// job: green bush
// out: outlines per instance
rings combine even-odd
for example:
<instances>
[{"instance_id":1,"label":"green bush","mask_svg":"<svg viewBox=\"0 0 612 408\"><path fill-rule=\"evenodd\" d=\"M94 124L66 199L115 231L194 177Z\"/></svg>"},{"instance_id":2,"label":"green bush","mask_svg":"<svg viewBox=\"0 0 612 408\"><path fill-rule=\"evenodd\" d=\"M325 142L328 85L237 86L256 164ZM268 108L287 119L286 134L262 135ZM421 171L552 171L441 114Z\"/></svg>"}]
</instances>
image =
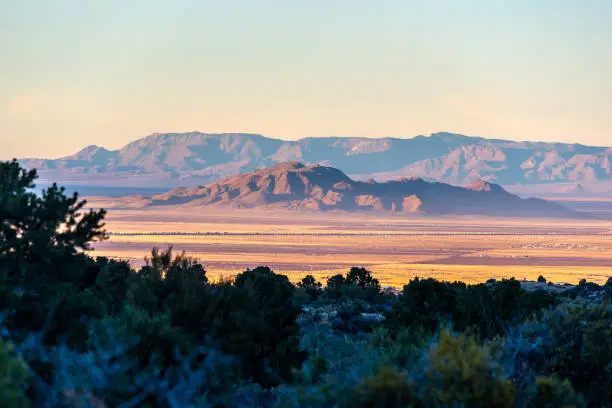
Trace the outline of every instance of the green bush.
<instances>
[{"instance_id":1,"label":"green bush","mask_svg":"<svg viewBox=\"0 0 612 408\"><path fill-rule=\"evenodd\" d=\"M442 323L452 319L452 314L457 308L456 284L440 282L434 279L422 279L416 278L405 285L401 294L389 317L392 324L407 327L421 327L430 332L436 331Z\"/></svg>"},{"instance_id":2,"label":"green bush","mask_svg":"<svg viewBox=\"0 0 612 408\"><path fill-rule=\"evenodd\" d=\"M371 271L361 267L352 267L347 274L345 278L341 273L328 278L325 290L325 296L329 299L340 299L347 298L357 300L357 299L369 302L378 303L384 298L381 294L381 288L378 280L373 277Z\"/></svg>"},{"instance_id":3,"label":"green bush","mask_svg":"<svg viewBox=\"0 0 612 408\"><path fill-rule=\"evenodd\" d=\"M315 279L312 275L306 275L297 285L298 288L304 291L307 296L309 301L313 301L318 299L322 291L322 284Z\"/></svg>"},{"instance_id":4,"label":"green bush","mask_svg":"<svg viewBox=\"0 0 612 408\"><path fill-rule=\"evenodd\" d=\"M446 330L441 332L438 338L430 347L422 360L413 364L408 371L403 372L392 366L383 366L373 375L365 378L355 389L355 394L347 405L351 407L421 407L425 408L444 407L490 407L509 408L515 406L516 392L514 385L503 374L501 368L493 358L488 347L481 345L472 337L464 335L455 335Z\"/></svg>"},{"instance_id":5,"label":"green bush","mask_svg":"<svg viewBox=\"0 0 612 408\"><path fill-rule=\"evenodd\" d=\"M208 283L204 270L197 261L182 254L174 256L171 247L163 251L154 249L145 267L140 270L130 292L131 303L148 313L151 319L167 314L169 320L166 332L170 337L159 345L165 360L171 358L173 350L171 338L176 337L178 344L196 343L205 340L227 354L239 357L242 364L242 373L245 378L251 378L263 385L270 386L291 379L293 368L298 367L305 358L305 354L299 350L297 317L300 311L293 303L295 288L285 276L276 274L267 267L261 267L246 271L236 276L234 282ZM151 341L155 344L162 338L154 336Z\"/></svg>"},{"instance_id":6,"label":"green bush","mask_svg":"<svg viewBox=\"0 0 612 408\"><path fill-rule=\"evenodd\" d=\"M236 276L234 286L237 297L247 300L244 311L248 314L249 327L253 328L245 336L249 339L236 343L233 347L238 354L243 356L245 366L251 368L251 373L263 385L272 385L291 380L293 368L298 367L306 357L306 353L299 350L299 340L297 336L299 331L297 320L300 311L293 303L293 299L295 288L284 275L276 274L267 267L259 267L252 270L248 270ZM236 308L234 304L228 304L228 312L234 314ZM239 330L239 326L234 327Z\"/></svg>"},{"instance_id":7,"label":"green bush","mask_svg":"<svg viewBox=\"0 0 612 408\"><path fill-rule=\"evenodd\" d=\"M531 293L521 289L520 282L513 279L487 284L467 285L461 282L441 282L434 279L422 279L416 278L406 285L390 313L387 325L392 328L411 327L421 327L427 331L433 333L446 323L450 323L455 331L471 331L484 338L491 338L497 335L502 335L510 324L514 324L556 303L555 297L543 291L538 291Z\"/></svg>"},{"instance_id":8,"label":"green bush","mask_svg":"<svg viewBox=\"0 0 612 408\"><path fill-rule=\"evenodd\" d=\"M411 328L403 328L398 331L392 331L385 327L379 327L374 330L370 341L373 348L383 351L380 358L380 363L384 365L393 365L405 369L412 367L416 362L416 360L431 341L432 335L417 327Z\"/></svg>"},{"instance_id":9,"label":"green bush","mask_svg":"<svg viewBox=\"0 0 612 408\"><path fill-rule=\"evenodd\" d=\"M15 354L14 349L11 343L5 341L0 338L0 406L5 407L25 408L30 406L30 402L26 396L25 391L27 387L28 372L25 364L20 357Z\"/></svg>"},{"instance_id":10,"label":"green bush","mask_svg":"<svg viewBox=\"0 0 612 408\"><path fill-rule=\"evenodd\" d=\"M567 408L579 408L586 407L586 403L582 397L576 393L571 383L567 380L562 381L555 377L538 377L528 391L528 401L523 405L528 408L556 408L560 407Z\"/></svg>"},{"instance_id":11,"label":"green bush","mask_svg":"<svg viewBox=\"0 0 612 408\"><path fill-rule=\"evenodd\" d=\"M364 290L374 292L372 293L378 294L380 291L380 285L378 280L372 277L372 272L362 267L352 267L348 273L345 280L348 285L354 285Z\"/></svg>"},{"instance_id":12,"label":"green bush","mask_svg":"<svg viewBox=\"0 0 612 408\"><path fill-rule=\"evenodd\" d=\"M406 375L401 373L394 368L389 366L383 366L373 377L367 377L355 388L354 395L347 405L352 408L407 408L417 406L413 385L408 380Z\"/></svg>"},{"instance_id":13,"label":"green bush","mask_svg":"<svg viewBox=\"0 0 612 408\"><path fill-rule=\"evenodd\" d=\"M454 335L447 331L443 331L440 335L438 342L430 349L427 365L422 379L417 382L423 388L424 400L427 406L456 406L509 408L514 406L516 390L510 380L503 377L501 367L493 360L489 349L485 346L478 344L474 338L464 335Z\"/></svg>"},{"instance_id":14,"label":"green bush","mask_svg":"<svg viewBox=\"0 0 612 408\"><path fill-rule=\"evenodd\" d=\"M568 380L579 394L584 395L589 407L611 406L612 390L609 385L612 380L612 307L608 301L595 302L580 300L572 303L565 303L552 310L544 312L540 317L527 322L519 327L504 339L504 356L506 364L513 367L515 382L520 383L533 383L533 375L547 377L555 375L562 381Z\"/></svg>"}]
</instances>

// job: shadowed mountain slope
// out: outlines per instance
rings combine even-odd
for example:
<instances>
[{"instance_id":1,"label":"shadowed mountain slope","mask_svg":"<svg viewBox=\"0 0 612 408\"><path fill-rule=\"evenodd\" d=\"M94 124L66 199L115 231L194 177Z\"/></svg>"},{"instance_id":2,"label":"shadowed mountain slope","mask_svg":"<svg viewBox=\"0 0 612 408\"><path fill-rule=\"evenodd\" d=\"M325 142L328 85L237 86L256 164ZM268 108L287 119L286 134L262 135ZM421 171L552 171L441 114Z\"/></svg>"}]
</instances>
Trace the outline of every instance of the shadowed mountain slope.
<instances>
[{"instance_id":1,"label":"shadowed mountain slope","mask_svg":"<svg viewBox=\"0 0 612 408\"><path fill-rule=\"evenodd\" d=\"M556 204L537 199L524 199L509 193L499 186L488 182L478 181L466 188L435 182L428 182L418 178L404 178L380 183L375 181L354 181L338 169L319 165L306 166L298 162L286 162L267 168L230 177L208 185L194 188L181 187L153 197L145 204L151 206L173 205L202 206L227 206L235 208L272 208L296 210L329 211L372 211L419 214L458 214L545 217L582 217L583 215Z\"/></svg>"}]
</instances>

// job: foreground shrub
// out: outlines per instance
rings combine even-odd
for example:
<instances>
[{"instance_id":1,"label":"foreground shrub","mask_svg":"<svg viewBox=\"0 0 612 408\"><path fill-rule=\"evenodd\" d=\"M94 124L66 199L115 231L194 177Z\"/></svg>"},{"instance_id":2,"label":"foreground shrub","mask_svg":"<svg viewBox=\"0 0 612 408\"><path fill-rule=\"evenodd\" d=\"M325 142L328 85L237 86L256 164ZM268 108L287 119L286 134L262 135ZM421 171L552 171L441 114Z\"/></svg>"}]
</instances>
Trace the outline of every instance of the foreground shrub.
<instances>
[{"instance_id":1,"label":"foreground shrub","mask_svg":"<svg viewBox=\"0 0 612 408\"><path fill-rule=\"evenodd\" d=\"M611 406L612 390L609 385L612 380L612 305L607 301L596 303L580 300L572 303L563 304L552 310L544 312L541 316L515 328L503 341L503 358L509 372L513 373L514 381L518 384L526 386L535 382L535 378L540 376L547 377L555 375L562 381L569 380L576 391L584 396L590 407Z\"/></svg>"},{"instance_id":2,"label":"foreground shrub","mask_svg":"<svg viewBox=\"0 0 612 408\"><path fill-rule=\"evenodd\" d=\"M420 327L429 332L433 333L446 323L450 323L455 331L472 331L484 338L491 338L503 334L509 325L518 323L531 315L556 303L556 299L545 291L527 292L520 287L520 282L512 279L488 284L468 285L461 282L441 282L434 279L422 279L416 278L406 285L393 309L389 314L388 327L394 328L405 327Z\"/></svg>"},{"instance_id":3,"label":"foreground shrub","mask_svg":"<svg viewBox=\"0 0 612 408\"><path fill-rule=\"evenodd\" d=\"M456 284L441 282L434 279L422 279L416 278L408 284L404 286L403 290L394 308L390 314L391 322L395 325L410 327L421 327L430 332L436 331L442 323L452 319L452 315L457 307Z\"/></svg>"},{"instance_id":4,"label":"foreground shrub","mask_svg":"<svg viewBox=\"0 0 612 408\"><path fill-rule=\"evenodd\" d=\"M325 294L328 299L333 299L350 298L355 300L359 299L371 302L380 302L385 297L381 297L381 288L378 280L373 277L371 271L361 267L352 267L347 274L346 277L341 274L335 275L327 279Z\"/></svg>"},{"instance_id":5,"label":"foreground shrub","mask_svg":"<svg viewBox=\"0 0 612 408\"><path fill-rule=\"evenodd\" d=\"M27 386L27 380L29 376L27 367L20 357L16 354L13 345L5 341L0 338L0 406L5 407L25 408L30 406L29 401L25 394Z\"/></svg>"},{"instance_id":6,"label":"foreground shrub","mask_svg":"<svg viewBox=\"0 0 612 408\"><path fill-rule=\"evenodd\" d=\"M397 331L393 331L383 327L375 329L371 338L371 346L382 351L380 359L380 363L384 365L392 365L404 369L408 369L414 366L415 360L421 356L423 350L427 348L431 341L432 335L417 327L413 328L403 328Z\"/></svg>"},{"instance_id":7,"label":"foreground shrub","mask_svg":"<svg viewBox=\"0 0 612 408\"><path fill-rule=\"evenodd\" d=\"M131 338L109 326L92 328L92 343L87 352L80 352L63 344L51 346L44 344L42 334L33 334L16 346L16 350L23 358L36 364L44 363L49 369L47 373L33 372L28 381L30 396L38 406L60 407L67 406L119 406L190 407L196 399L207 402L206 407L224 400L225 395L237 385L236 378L237 367L234 360L211 348L194 346L189 353L183 354L177 350L174 360L179 363L162 365L153 360L143 365L134 355L132 349L144 346L139 338Z\"/></svg>"},{"instance_id":8,"label":"foreground shrub","mask_svg":"<svg viewBox=\"0 0 612 408\"><path fill-rule=\"evenodd\" d=\"M515 386L505 377L499 365L491 355L489 348L480 344L472 337L464 335L456 335L444 330L438 337L425 351L421 358L405 370L395 366L383 365L371 375L364 377L354 389L351 396L338 397L341 406L352 407L421 407L425 408L446 407L515 407L516 396Z\"/></svg>"},{"instance_id":9,"label":"foreground shrub","mask_svg":"<svg viewBox=\"0 0 612 408\"><path fill-rule=\"evenodd\" d=\"M501 368L492 357L488 347L478 344L474 338L464 335L454 335L447 331L440 333L439 341L430 349L424 373L417 381L422 391L425 406L458 406L481 407L494 407L505 408L514 406L515 394L515 388L509 379L504 378Z\"/></svg>"},{"instance_id":10,"label":"foreground shrub","mask_svg":"<svg viewBox=\"0 0 612 408\"><path fill-rule=\"evenodd\" d=\"M297 317L300 311L293 303L295 289L286 276L276 274L267 267L259 267L237 275L234 282L208 283L203 267L196 260L181 254L174 256L171 247L163 251L153 250L148 263L138 274L130 292L131 303L146 312L152 321L161 316L168 316L167 328L155 334L143 326L144 333L149 333L148 341L158 346L164 360L171 363L173 350L177 343L187 345L205 341L229 355L236 356L241 363L243 378L251 378L264 386L272 386L291 379L293 368L298 368L306 355L299 350Z\"/></svg>"},{"instance_id":11,"label":"foreground shrub","mask_svg":"<svg viewBox=\"0 0 612 408\"><path fill-rule=\"evenodd\" d=\"M571 408L579 408L587 406L584 398L575 392L574 388L568 380L561 381L556 377L537 377L534 385L529 388L524 406L528 408L556 408L560 407Z\"/></svg>"},{"instance_id":12,"label":"foreground shrub","mask_svg":"<svg viewBox=\"0 0 612 408\"><path fill-rule=\"evenodd\" d=\"M349 407L370 408L395 408L412 407L416 406L414 387L408 380L406 375L393 368L394 367L384 366L373 377L366 377L355 389L355 394L352 401L347 404Z\"/></svg>"},{"instance_id":13,"label":"foreground shrub","mask_svg":"<svg viewBox=\"0 0 612 408\"><path fill-rule=\"evenodd\" d=\"M297 368L306 357L306 353L299 350L299 340L297 336L299 329L297 318L300 311L293 303L294 292L295 288L284 275L276 274L267 267L259 267L252 270L248 270L236 276L234 285L237 296L248 300L245 311L250 312L250 326L252 330L247 334L248 340L234 346L239 355L243 356L245 366L252 368L251 374L260 379L261 385L271 385L291 380L293 368ZM235 313L235 306L229 304L229 313Z\"/></svg>"},{"instance_id":14,"label":"foreground shrub","mask_svg":"<svg viewBox=\"0 0 612 408\"><path fill-rule=\"evenodd\" d=\"M322 284L315 279L312 275L306 275L299 283L298 281L297 287L303 291L307 296L309 301L313 301L317 300L320 296L322 292Z\"/></svg>"}]
</instances>

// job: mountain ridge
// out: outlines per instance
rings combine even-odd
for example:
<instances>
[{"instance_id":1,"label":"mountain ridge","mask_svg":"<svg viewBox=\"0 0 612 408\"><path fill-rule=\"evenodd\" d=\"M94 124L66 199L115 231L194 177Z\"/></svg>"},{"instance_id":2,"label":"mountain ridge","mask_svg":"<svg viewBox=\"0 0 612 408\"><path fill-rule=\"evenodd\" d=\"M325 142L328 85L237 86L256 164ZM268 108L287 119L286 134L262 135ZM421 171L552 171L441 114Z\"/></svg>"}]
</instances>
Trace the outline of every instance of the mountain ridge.
<instances>
[{"instance_id":1,"label":"mountain ridge","mask_svg":"<svg viewBox=\"0 0 612 408\"><path fill-rule=\"evenodd\" d=\"M305 165L296 161L277 164L270 167L232 176L210 184L191 188L179 187L144 201L142 197L134 198L143 206L231 207L237 209L254 209L261 208L304 211L383 212L430 215L479 215L583 218L583 215L556 204L537 199L523 199L506 191L500 186L482 180L464 188L437 182L428 182L420 178L404 178L383 182L353 180L339 169L322 165Z\"/></svg>"},{"instance_id":2,"label":"mountain ridge","mask_svg":"<svg viewBox=\"0 0 612 408\"><path fill-rule=\"evenodd\" d=\"M456 185L467 185L478 180L490 181L505 186L579 182L589 191L612 187L612 148L550 142L524 142L468 136L446 132L433 133L429 136L418 135L412 138L309 137L293 141L275 139L252 133L217 133L188 132L184 133L156 133L131 142L119 149L109 150L101 146L91 145L72 155L57 159L20 159L23 166L39 169L42 178L70 184L80 179L106 185L151 185L172 187L178 185L190 187L215 181L233 175L290 161L300 161L310 165L318 163L335 167L358 179L372 178L381 181L414 176Z\"/></svg>"}]
</instances>

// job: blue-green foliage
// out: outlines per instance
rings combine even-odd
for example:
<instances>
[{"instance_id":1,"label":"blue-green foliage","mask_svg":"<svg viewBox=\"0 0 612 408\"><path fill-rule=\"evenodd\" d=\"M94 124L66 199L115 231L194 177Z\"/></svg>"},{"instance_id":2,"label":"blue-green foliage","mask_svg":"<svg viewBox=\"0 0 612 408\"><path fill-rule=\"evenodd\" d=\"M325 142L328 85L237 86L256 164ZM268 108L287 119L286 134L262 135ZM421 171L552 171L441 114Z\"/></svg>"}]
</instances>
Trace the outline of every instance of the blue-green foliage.
<instances>
[{"instance_id":1,"label":"blue-green foliage","mask_svg":"<svg viewBox=\"0 0 612 408\"><path fill-rule=\"evenodd\" d=\"M242 272L232 282L210 283L199 261L169 248L153 250L144 267L136 272L125 262L89 257L81 252L94 240L104 239L103 211L82 213L84 202L55 186L39 197L31 192L37 173L24 171L16 162L0 163L0 406L5 407L324 407L454 407L612 407L612 280L602 287L585 281L562 295L526 291L514 279L477 285L416 279L407 284L400 296L385 294L369 270L357 267L328 279L326 288L309 275L297 287L265 266Z\"/></svg>"},{"instance_id":2,"label":"blue-green foliage","mask_svg":"<svg viewBox=\"0 0 612 408\"><path fill-rule=\"evenodd\" d=\"M555 375L561 380L567 380L576 391L582 394L590 406L600 406L604 400L608 407L612 402L612 389L608 386L612 381L612 306L609 299L589 300L580 298L563 304L510 330L509 334L499 341L501 345L501 358L517 384L526 385L532 384L537 377Z\"/></svg>"},{"instance_id":3,"label":"blue-green foliage","mask_svg":"<svg viewBox=\"0 0 612 408\"><path fill-rule=\"evenodd\" d=\"M25 393L27 382L29 375L27 367L25 363L20 356L16 353L13 345L9 342L0 339L0 406L20 408L30 407L30 402Z\"/></svg>"},{"instance_id":4,"label":"blue-green foliage","mask_svg":"<svg viewBox=\"0 0 612 408\"><path fill-rule=\"evenodd\" d=\"M490 338L504 333L508 325L515 324L534 314L555 304L557 300L554 296L544 291L527 292L521 288L520 282L513 279L485 284L467 285L461 282L442 282L432 279L422 279L416 278L406 285L392 311L388 314L391 327L415 327L434 332L448 322L454 330L462 331L469 330L484 338Z\"/></svg>"}]
</instances>

